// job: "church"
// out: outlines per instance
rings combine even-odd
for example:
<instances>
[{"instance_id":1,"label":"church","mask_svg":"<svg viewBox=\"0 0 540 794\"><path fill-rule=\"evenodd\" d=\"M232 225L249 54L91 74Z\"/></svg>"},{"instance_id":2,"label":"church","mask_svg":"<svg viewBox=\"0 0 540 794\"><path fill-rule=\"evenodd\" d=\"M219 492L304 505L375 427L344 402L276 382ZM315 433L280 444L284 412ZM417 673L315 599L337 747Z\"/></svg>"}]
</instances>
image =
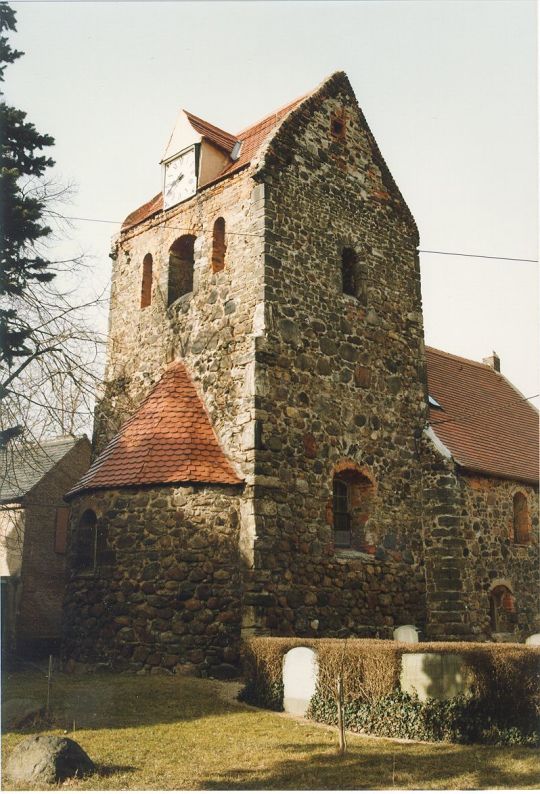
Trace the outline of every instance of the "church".
<instances>
[{"instance_id":1,"label":"church","mask_svg":"<svg viewBox=\"0 0 540 794\"><path fill-rule=\"evenodd\" d=\"M238 664L242 638L254 634L323 637L347 636L391 638L396 626L413 623L428 640L520 641L538 628L538 413L502 375L497 355L475 362L424 346L417 227L373 137L345 73L337 71L316 89L234 135L182 109L163 155L161 192L127 217L113 245L109 340L103 393L96 411L93 464L66 496L71 509L69 575L64 612L64 655L69 662L149 672L195 666L202 675L233 676Z\"/></svg>"}]
</instances>

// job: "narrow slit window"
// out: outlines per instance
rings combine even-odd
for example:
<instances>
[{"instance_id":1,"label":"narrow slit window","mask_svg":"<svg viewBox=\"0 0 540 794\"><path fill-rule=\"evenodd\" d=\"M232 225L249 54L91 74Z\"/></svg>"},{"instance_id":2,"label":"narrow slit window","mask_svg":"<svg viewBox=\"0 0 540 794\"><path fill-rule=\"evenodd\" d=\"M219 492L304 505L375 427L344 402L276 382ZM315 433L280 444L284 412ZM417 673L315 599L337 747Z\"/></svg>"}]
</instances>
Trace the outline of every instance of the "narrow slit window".
<instances>
[{"instance_id":1,"label":"narrow slit window","mask_svg":"<svg viewBox=\"0 0 540 794\"><path fill-rule=\"evenodd\" d=\"M518 544L525 544L529 542L529 523L528 506L526 497L523 493L519 492L514 495L513 502L513 526L514 542Z\"/></svg>"},{"instance_id":2,"label":"narrow slit window","mask_svg":"<svg viewBox=\"0 0 540 794\"><path fill-rule=\"evenodd\" d=\"M84 572L93 571L95 567L96 557L97 525L97 515L91 510L87 510L83 514L78 524L76 542L75 567L79 572Z\"/></svg>"},{"instance_id":3,"label":"narrow slit window","mask_svg":"<svg viewBox=\"0 0 540 794\"><path fill-rule=\"evenodd\" d=\"M225 241L225 222L224 218L220 217L214 222L213 233L212 258L212 271L215 273L224 269L225 265L226 242Z\"/></svg>"},{"instance_id":4,"label":"narrow slit window","mask_svg":"<svg viewBox=\"0 0 540 794\"><path fill-rule=\"evenodd\" d=\"M350 248L344 248L342 252L342 285L343 293L352 296L356 296L356 274L357 256L355 251Z\"/></svg>"},{"instance_id":5,"label":"narrow slit window","mask_svg":"<svg viewBox=\"0 0 540 794\"><path fill-rule=\"evenodd\" d=\"M144 308L151 305L153 269L153 256L149 253L143 258L143 268L141 286L141 298L140 307Z\"/></svg>"},{"instance_id":6,"label":"narrow slit window","mask_svg":"<svg viewBox=\"0 0 540 794\"><path fill-rule=\"evenodd\" d=\"M355 297L358 301L364 305L367 303L367 290L365 272L364 268L358 257L357 252L352 248L346 247L342 249L341 260L342 290L344 294Z\"/></svg>"},{"instance_id":7,"label":"narrow slit window","mask_svg":"<svg viewBox=\"0 0 540 794\"><path fill-rule=\"evenodd\" d=\"M377 541L377 531L371 520L374 510L375 484L361 471L357 467L352 466L339 470L334 474L332 484L332 517L334 536L334 544L336 548L350 548L370 554L375 552Z\"/></svg>"},{"instance_id":8,"label":"narrow slit window","mask_svg":"<svg viewBox=\"0 0 540 794\"><path fill-rule=\"evenodd\" d=\"M335 541L335 545L339 547L349 547L351 544L351 536L350 527L351 521L349 507L349 486L347 482L335 477L333 483L333 517Z\"/></svg>"}]
</instances>

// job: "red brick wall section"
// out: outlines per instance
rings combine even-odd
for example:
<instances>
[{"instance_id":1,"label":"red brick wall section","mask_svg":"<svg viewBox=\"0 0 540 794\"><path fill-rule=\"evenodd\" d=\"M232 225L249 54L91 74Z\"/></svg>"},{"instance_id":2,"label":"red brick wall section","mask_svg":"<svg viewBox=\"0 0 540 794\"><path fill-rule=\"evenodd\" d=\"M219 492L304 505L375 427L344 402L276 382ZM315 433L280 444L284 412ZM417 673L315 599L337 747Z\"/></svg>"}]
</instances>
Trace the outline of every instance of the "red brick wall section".
<instances>
[{"instance_id":1,"label":"red brick wall section","mask_svg":"<svg viewBox=\"0 0 540 794\"><path fill-rule=\"evenodd\" d=\"M66 555L56 551L57 537L57 510L65 511L66 505L62 497L87 469L90 462L90 443L82 438L25 498L26 523L23 552L21 596L17 621L17 643L21 650L28 649L38 641L60 638L65 578Z\"/></svg>"}]
</instances>

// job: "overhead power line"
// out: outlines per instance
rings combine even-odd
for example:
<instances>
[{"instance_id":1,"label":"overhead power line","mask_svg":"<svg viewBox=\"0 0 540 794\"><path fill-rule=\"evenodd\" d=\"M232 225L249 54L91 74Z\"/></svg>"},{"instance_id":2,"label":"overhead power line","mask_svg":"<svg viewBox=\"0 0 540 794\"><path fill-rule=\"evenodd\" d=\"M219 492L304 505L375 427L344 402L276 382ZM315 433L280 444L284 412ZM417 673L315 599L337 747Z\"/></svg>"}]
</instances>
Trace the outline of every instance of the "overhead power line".
<instances>
[{"instance_id":1,"label":"overhead power line","mask_svg":"<svg viewBox=\"0 0 540 794\"><path fill-rule=\"evenodd\" d=\"M536 259L530 259L514 257L510 257L476 254L471 254L460 252L451 252L434 250L418 249L419 253L423 253L455 256L498 260L513 261L518 261L534 263L539 261Z\"/></svg>"},{"instance_id":2,"label":"overhead power line","mask_svg":"<svg viewBox=\"0 0 540 794\"><path fill-rule=\"evenodd\" d=\"M419 253L475 258L532 263L538 262L538 260L519 257L512 257L477 254L473 254L462 252L452 252L436 250L418 249ZM121 225L123 222L103 219L90 218L71 216L65 216L67 220L108 224L117 225ZM233 231L227 230L227 235L259 237L263 237L262 234L240 231ZM165 225L161 227L179 231L192 232L196 231L203 232L203 229L196 229L193 227L182 227Z\"/></svg>"}]
</instances>

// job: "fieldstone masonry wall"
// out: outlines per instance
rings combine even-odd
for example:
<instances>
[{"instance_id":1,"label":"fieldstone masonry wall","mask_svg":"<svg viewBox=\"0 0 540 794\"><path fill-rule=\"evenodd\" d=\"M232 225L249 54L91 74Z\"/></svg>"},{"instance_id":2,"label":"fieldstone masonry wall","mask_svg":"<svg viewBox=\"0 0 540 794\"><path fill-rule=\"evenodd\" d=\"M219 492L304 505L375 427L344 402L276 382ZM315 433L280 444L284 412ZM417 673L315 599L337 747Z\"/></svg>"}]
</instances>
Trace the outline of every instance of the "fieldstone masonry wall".
<instances>
[{"instance_id":1,"label":"fieldstone masonry wall","mask_svg":"<svg viewBox=\"0 0 540 794\"><path fill-rule=\"evenodd\" d=\"M99 492L76 500L73 505L73 546L76 541L77 522L86 509L91 508L107 529L108 563L91 572L79 574L72 568L65 606L65 655L69 670L73 662L110 665L114 669L155 673L189 664L203 673L227 678L238 660L241 616L241 574L239 556L239 488L202 486Z\"/></svg>"},{"instance_id":2,"label":"fieldstone masonry wall","mask_svg":"<svg viewBox=\"0 0 540 794\"><path fill-rule=\"evenodd\" d=\"M453 462L436 453L423 438L422 508L424 560L427 597L427 636L431 639L467 639L473 632L466 588L470 563L468 556L469 552L463 526L464 500Z\"/></svg>"},{"instance_id":3,"label":"fieldstone masonry wall","mask_svg":"<svg viewBox=\"0 0 540 794\"><path fill-rule=\"evenodd\" d=\"M471 623L480 639L488 639L496 629L490 623L490 594L496 586L508 587L514 598L510 624L517 636L523 637L540 626L538 575L540 568L538 541L538 487L479 475L464 475L459 478L463 499L463 530L466 541L468 567L464 583ZM513 498L518 491L526 496L529 516L530 534L528 543L520 544L515 542L513 524L514 515Z\"/></svg>"}]
</instances>

